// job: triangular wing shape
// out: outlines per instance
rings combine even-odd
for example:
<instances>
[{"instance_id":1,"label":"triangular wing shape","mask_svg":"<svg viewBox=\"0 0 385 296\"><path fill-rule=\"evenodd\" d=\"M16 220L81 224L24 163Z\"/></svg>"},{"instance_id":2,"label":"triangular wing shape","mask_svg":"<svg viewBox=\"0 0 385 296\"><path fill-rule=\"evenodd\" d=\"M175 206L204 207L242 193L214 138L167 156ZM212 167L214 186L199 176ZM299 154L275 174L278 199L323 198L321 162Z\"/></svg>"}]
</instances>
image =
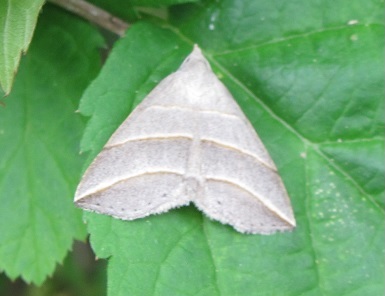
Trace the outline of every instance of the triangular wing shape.
<instances>
[{"instance_id":1,"label":"triangular wing shape","mask_svg":"<svg viewBox=\"0 0 385 296\"><path fill-rule=\"evenodd\" d=\"M166 211L192 202L209 217L232 226L240 232L266 234L292 229L295 225L295 220L288 196L274 164L253 128L223 84L217 78L199 49L196 45L194 50L186 59L178 71L168 76L154 89L120 126L85 173L78 187L75 198L76 204L84 209L110 215L125 220L130 220Z\"/></svg>"}]
</instances>

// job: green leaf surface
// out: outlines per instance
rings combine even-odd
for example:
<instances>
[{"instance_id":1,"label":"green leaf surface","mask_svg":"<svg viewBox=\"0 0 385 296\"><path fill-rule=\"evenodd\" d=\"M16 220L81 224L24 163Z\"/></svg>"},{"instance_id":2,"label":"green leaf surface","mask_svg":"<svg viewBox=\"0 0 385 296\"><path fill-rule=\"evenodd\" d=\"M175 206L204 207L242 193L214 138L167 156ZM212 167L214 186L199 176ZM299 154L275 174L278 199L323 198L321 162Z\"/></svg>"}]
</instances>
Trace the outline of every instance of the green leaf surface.
<instances>
[{"instance_id":1,"label":"green leaf surface","mask_svg":"<svg viewBox=\"0 0 385 296\"><path fill-rule=\"evenodd\" d=\"M25 53L30 43L35 27L39 12L45 0L8 0L0 2L0 85L6 95L10 92L14 78L20 59L22 53Z\"/></svg>"},{"instance_id":2,"label":"green leaf surface","mask_svg":"<svg viewBox=\"0 0 385 296\"><path fill-rule=\"evenodd\" d=\"M99 76L86 91L79 111L91 117L82 141L82 150L91 150L89 163L128 114L162 78L175 71L196 42L200 45L217 75L229 89L261 137L277 166L291 198L298 226L292 233L281 233L268 236L239 234L230 227L210 220L192 206L176 209L164 214L133 221L123 221L92 213L86 213L92 244L98 257L109 258L108 295L164 295L382 295L384 288L384 213L383 209L384 179L383 36L382 1L323 1L206 1L202 4L174 7L170 22L163 25L139 23L130 28L126 37L117 43Z\"/></svg>"},{"instance_id":3,"label":"green leaf surface","mask_svg":"<svg viewBox=\"0 0 385 296\"><path fill-rule=\"evenodd\" d=\"M132 0L128 1L116 0L90 0L90 2L99 7L107 11L113 15L125 19L128 23L133 23L139 19L143 18L143 15L149 15L156 16L161 18L165 18L167 14L167 6L185 3L197 2L199 0Z\"/></svg>"},{"instance_id":4,"label":"green leaf surface","mask_svg":"<svg viewBox=\"0 0 385 296\"><path fill-rule=\"evenodd\" d=\"M185 3L198 2L200 1L198 0L133 0L131 1L134 5L139 6L155 6L153 7L167 6Z\"/></svg>"},{"instance_id":5,"label":"green leaf surface","mask_svg":"<svg viewBox=\"0 0 385 296\"><path fill-rule=\"evenodd\" d=\"M23 60L12 92L6 102L6 106L0 109L0 242L0 267L12 279L21 276L25 281L39 284L52 273L57 262L61 262L72 244L74 238L83 239L86 233L81 218L81 212L73 206L72 200L84 158L79 155L79 141L84 128L84 121L75 111L84 88L96 74L100 66L99 54L97 48L102 45L102 39L86 23L47 7L39 22L30 50Z\"/></svg>"},{"instance_id":6,"label":"green leaf surface","mask_svg":"<svg viewBox=\"0 0 385 296\"><path fill-rule=\"evenodd\" d=\"M132 22L136 20L139 16L134 6L131 1L111 0L91 0L87 2L89 2L98 7L106 11L115 16L123 19L129 22Z\"/></svg>"}]
</instances>

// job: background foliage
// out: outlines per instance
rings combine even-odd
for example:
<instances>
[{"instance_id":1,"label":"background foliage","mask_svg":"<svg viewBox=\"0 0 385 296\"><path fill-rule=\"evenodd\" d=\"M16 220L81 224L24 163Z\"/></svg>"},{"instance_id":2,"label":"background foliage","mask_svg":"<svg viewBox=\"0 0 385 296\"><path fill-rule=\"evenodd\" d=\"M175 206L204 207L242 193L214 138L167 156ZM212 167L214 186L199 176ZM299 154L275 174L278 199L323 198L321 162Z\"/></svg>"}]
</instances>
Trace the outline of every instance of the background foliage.
<instances>
[{"instance_id":1,"label":"background foliage","mask_svg":"<svg viewBox=\"0 0 385 296\"><path fill-rule=\"evenodd\" d=\"M101 49L112 37L77 17L49 4L44 5L42 14L38 15L39 1L33 3L34 10L20 0L17 7L28 13L28 24L14 12L15 3L0 3L0 41L10 54L2 56L6 62L0 60L0 80L4 90L8 93L17 62L12 62L28 44L28 36L32 36L34 21L39 18L27 56L23 57L12 90L0 109L0 267L11 280L20 277L25 281L40 285L54 270L57 262L62 262L75 239L84 239L89 232L93 250L97 257L109 259L109 265L98 264L95 270L107 270L109 295L177 295L282 295L369 295L381 295L384 289L383 248L384 164L383 1L329 1L252 1L171 1L115 1L93 0L95 4L133 24L123 38L110 45L107 61L102 60ZM298 225L295 231L268 236L239 234L231 228L208 219L192 206L136 221L126 222L91 213L83 214L86 225L82 223L82 213L72 205L73 194L82 172L103 146L111 134L132 110L160 80L176 69L195 43L199 44L217 75L228 87L254 126L277 165L291 198ZM67 278L64 286L80 287L79 278L83 278L92 295L105 295L104 284L96 285L104 273L96 272L94 277L66 277L64 270L91 271L77 262L88 253L76 251L58 271L61 276L48 279L43 287L28 293L52 295L45 287L59 278ZM77 295L77 287L68 292ZM157 8L142 7L156 4Z\"/></svg>"}]
</instances>

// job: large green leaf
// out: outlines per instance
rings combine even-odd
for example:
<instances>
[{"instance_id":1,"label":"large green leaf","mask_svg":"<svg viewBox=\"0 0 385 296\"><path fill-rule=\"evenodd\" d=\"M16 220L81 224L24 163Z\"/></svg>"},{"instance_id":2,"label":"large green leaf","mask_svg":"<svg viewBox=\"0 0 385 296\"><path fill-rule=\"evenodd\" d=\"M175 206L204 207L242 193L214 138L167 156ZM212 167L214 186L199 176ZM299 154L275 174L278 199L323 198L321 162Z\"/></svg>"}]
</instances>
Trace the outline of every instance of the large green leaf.
<instances>
[{"instance_id":1,"label":"large green leaf","mask_svg":"<svg viewBox=\"0 0 385 296\"><path fill-rule=\"evenodd\" d=\"M7 95L10 92L13 80L19 64L21 53L26 51L31 40L35 27L39 12L45 0L8 0L0 2L0 85Z\"/></svg>"},{"instance_id":2,"label":"large green leaf","mask_svg":"<svg viewBox=\"0 0 385 296\"><path fill-rule=\"evenodd\" d=\"M84 127L84 122L79 115L75 114L79 99L85 87L96 74L100 66L98 48L103 40L86 24L47 7L37 27L36 34L30 50L23 60L12 93L6 101L6 106L0 109L0 268L11 278L22 276L25 281L40 284L54 269L56 263L61 262L72 244L73 238L83 239L85 235L85 229L81 219L81 212L73 207L72 199L84 157L80 157L78 151L80 138Z\"/></svg>"},{"instance_id":3,"label":"large green leaf","mask_svg":"<svg viewBox=\"0 0 385 296\"><path fill-rule=\"evenodd\" d=\"M129 222L91 213L86 214L93 247L98 257L109 258L109 295L268 295L381 295L384 289L383 250L384 233L383 212L384 174L383 47L382 3L378 1L281 1L206 1L202 4L173 8L170 22L162 26L140 23L132 27L125 38L117 43L99 76L87 90L81 101L80 111L91 117L82 142L82 150L91 150L89 162L100 150L109 137L139 101L164 77L176 69L195 43L199 44L218 75L230 90L256 129L277 165L291 198L298 225L293 232L268 236L239 234L230 227L210 220L192 206L170 211L164 214Z\"/></svg>"},{"instance_id":4,"label":"large green leaf","mask_svg":"<svg viewBox=\"0 0 385 296\"><path fill-rule=\"evenodd\" d=\"M199 0L132 0L128 1L120 0L90 0L90 2L99 7L107 11L113 15L122 18L131 23L142 17L143 12L153 15L164 16L167 12L166 7L177 4L192 2L196 2Z\"/></svg>"},{"instance_id":5,"label":"large green leaf","mask_svg":"<svg viewBox=\"0 0 385 296\"><path fill-rule=\"evenodd\" d=\"M200 0L132 0L132 3L137 6L153 6L157 7L162 6L166 6L184 3L193 2L197 2Z\"/></svg>"}]
</instances>

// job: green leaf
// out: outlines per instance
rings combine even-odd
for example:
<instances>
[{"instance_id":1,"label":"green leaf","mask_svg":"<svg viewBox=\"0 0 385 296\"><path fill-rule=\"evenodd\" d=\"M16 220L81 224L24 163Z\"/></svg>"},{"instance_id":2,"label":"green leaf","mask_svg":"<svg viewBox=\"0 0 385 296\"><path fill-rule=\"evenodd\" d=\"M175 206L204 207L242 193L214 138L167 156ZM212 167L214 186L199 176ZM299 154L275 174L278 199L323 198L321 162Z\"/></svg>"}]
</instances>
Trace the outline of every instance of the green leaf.
<instances>
[{"instance_id":1,"label":"green leaf","mask_svg":"<svg viewBox=\"0 0 385 296\"><path fill-rule=\"evenodd\" d=\"M35 27L39 12L45 0L18 0L16 1L10 0L0 3L0 85L3 90L4 90L5 94L9 94L20 59L22 52L25 53L30 43Z\"/></svg>"},{"instance_id":2,"label":"green leaf","mask_svg":"<svg viewBox=\"0 0 385 296\"><path fill-rule=\"evenodd\" d=\"M202 4L177 7L172 10L170 23L156 24L139 23L130 28L126 37L117 43L99 76L87 90L81 101L80 111L91 117L82 141L82 150L91 149L89 162L97 154L113 132L131 111L161 79L176 69L195 43L200 45L215 71L232 93L254 126L276 163L291 198L297 221L297 228L292 232L267 236L239 234L230 227L208 219L192 206L173 210L167 213L133 221L123 221L92 213L86 214L92 245L98 257L109 258L108 273L108 295L126 295L128 291L135 295L381 295L384 289L383 251L384 227L383 195L384 191L384 129L383 36L382 3L378 1L323 2L313 1L250 1L206 1Z\"/></svg>"},{"instance_id":3,"label":"green leaf","mask_svg":"<svg viewBox=\"0 0 385 296\"><path fill-rule=\"evenodd\" d=\"M150 15L162 18L166 17L168 13L166 9L168 5L169 6L183 3L196 2L199 0L132 0L128 1L116 0L90 0L90 2L99 7L107 11L113 15L124 19L130 23L134 23L136 21L141 19L146 15Z\"/></svg>"},{"instance_id":4,"label":"green leaf","mask_svg":"<svg viewBox=\"0 0 385 296\"><path fill-rule=\"evenodd\" d=\"M132 0L133 5L140 6L155 6L153 7L167 6L185 3L197 2L200 0Z\"/></svg>"},{"instance_id":5,"label":"green leaf","mask_svg":"<svg viewBox=\"0 0 385 296\"><path fill-rule=\"evenodd\" d=\"M139 16L135 8L131 2L132 1L110 0L91 0L87 2L89 2L98 7L106 11L115 16L126 20L127 21L132 22L136 20Z\"/></svg>"},{"instance_id":6,"label":"green leaf","mask_svg":"<svg viewBox=\"0 0 385 296\"><path fill-rule=\"evenodd\" d=\"M72 200L84 158L79 155L79 141L84 128L84 120L75 112L80 97L85 87L96 74L100 66L99 54L97 49L102 43L100 36L85 23L47 7L39 22L30 50L23 60L12 92L6 102L6 106L0 110L0 234L0 267L12 279L21 276L25 281L39 284L52 273L57 262L61 262L72 244L73 238L83 239L85 235L85 228L81 220L81 212L73 206Z\"/></svg>"},{"instance_id":7,"label":"green leaf","mask_svg":"<svg viewBox=\"0 0 385 296\"><path fill-rule=\"evenodd\" d=\"M82 139L81 151L93 150L91 157L95 157L95 151L100 149L112 133L127 116L134 106L141 101L156 84L172 69L176 70L189 50L188 45L178 49L178 38L170 31L145 24L134 27L127 32L127 37L118 41L98 77L85 92L80 103L79 111L86 116L92 116L87 124L86 131ZM120 74L115 74L119 68ZM131 58L134 53L136 58ZM153 46L158 44L163 46Z\"/></svg>"}]
</instances>

